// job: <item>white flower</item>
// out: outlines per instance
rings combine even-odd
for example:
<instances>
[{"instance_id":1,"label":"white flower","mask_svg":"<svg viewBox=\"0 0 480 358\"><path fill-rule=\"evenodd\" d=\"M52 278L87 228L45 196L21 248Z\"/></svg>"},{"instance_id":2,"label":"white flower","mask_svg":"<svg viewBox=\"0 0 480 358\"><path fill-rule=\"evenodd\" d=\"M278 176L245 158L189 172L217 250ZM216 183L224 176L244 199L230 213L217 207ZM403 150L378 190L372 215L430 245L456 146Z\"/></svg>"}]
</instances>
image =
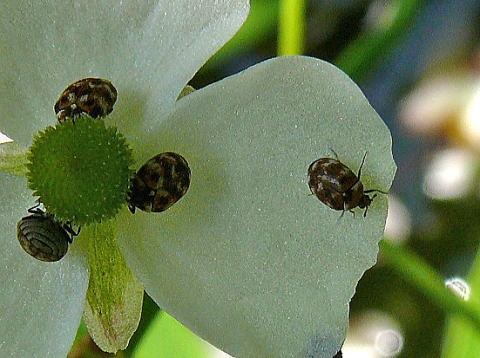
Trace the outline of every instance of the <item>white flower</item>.
<instances>
[{"instance_id":1,"label":"white flower","mask_svg":"<svg viewBox=\"0 0 480 358\"><path fill-rule=\"evenodd\" d=\"M375 261L378 240L382 237L386 214L386 198L380 195L374 202L366 217L346 215L339 221L338 214L309 194L306 172L310 163L334 149L355 172L366 150L369 154L361 176L367 189L388 189L394 173L389 132L356 86L344 74L329 64L307 57L277 58L190 94L176 102L177 95L202 64L229 39L242 24L248 12L248 0L96 1L49 2L4 0L0 5L0 130L26 148L31 144L33 134L56 122L52 107L60 92L71 82L90 76L106 78L115 85L120 95L112 115L105 122L118 127L133 148L137 166L163 150L179 152L189 161L193 181L186 196L165 213L121 212L112 231L132 272L159 306L205 339L237 357L330 357L341 347L348 319L348 303L358 279ZM16 224L34 200L24 178L1 172L2 236L0 315L0 356L64 357L70 348L83 312L89 277L81 235L103 236L87 228L74 242L67 256L58 263L39 263L24 253L16 240ZM124 313L121 305L116 319L121 321ZM129 289L142 293L136 282Z\"/></svg>"}]
</instances>

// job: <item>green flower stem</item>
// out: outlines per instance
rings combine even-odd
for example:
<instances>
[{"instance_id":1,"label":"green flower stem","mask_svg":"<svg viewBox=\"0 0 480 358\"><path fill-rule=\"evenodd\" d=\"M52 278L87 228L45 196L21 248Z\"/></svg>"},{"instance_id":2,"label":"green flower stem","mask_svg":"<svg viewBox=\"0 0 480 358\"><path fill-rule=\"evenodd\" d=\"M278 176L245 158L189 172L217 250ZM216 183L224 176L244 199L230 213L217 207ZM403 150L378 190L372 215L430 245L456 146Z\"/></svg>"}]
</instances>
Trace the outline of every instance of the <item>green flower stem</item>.
<instances>
[{"instance_id":1,"label":"green flower stem","mask_svg":"<svg viewBox=\"0 0 480 358\"><path fill-rule=\"evenodd\" d=\"M444 279L419 257L414 254L407 249L393 244L387 240L383 240L380 244L381 256L403 279L411 284L430 299L432 302L451 314L456 314L460 315L474 325L476 329L480 331L480 307L471 301L463 301L452 292L445 287Z\"/></svg>"},{"instance_id":2,"label":"green flower stem","mask_svg":"<svg viewBox=\"0 0 480 358\"><path fill-rule=\"evenodd\" d=\"M356 81L360 80L366 76L379 63L381 59L385 58L390 52L404 36L418 13L423 4L423 0L399 0L397 5L397 9L390 25L362 34L345 48L334 63Z\"/></svg>"},{"instance_id":3,"label":"green flower stem","mask_svg":"<svg viewBox=\"0 0 480 358\"><path fill-rule=\"evenodd\" d=\"M278 56L299 55L304 52L305 26L305 4L304 0L281 0L279 8L279 19L278 42Z\"/></svg>"}]
</instances>

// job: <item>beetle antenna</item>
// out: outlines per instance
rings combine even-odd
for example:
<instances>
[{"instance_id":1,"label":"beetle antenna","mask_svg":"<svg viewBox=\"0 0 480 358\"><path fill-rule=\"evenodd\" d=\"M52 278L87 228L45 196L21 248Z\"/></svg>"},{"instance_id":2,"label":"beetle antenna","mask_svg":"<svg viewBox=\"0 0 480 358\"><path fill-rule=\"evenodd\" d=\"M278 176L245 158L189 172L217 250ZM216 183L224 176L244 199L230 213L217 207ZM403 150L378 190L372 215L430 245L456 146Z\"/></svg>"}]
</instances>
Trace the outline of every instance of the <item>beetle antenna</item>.
<instances>
[{"instance_id":1,"label":"beetle antenna","mask_svg":"<svg viewBox=\"0 0 480 358\"><path fill-rule=\"evenodd\" d=\"M339 160L338 154L331 148L328 149L334 154L334 155L337 160Z\"/></svg>"},{"instance_id":2,"label":"beetle antenna","mask_svg":"<svg viewBox=\"0 0 480 358\"><path fill-rule=\"evenodd\" d=\"M359 168L358 174L358 178L360 181L361 175L361 171L365 161L368 151L366 151L363 157L361 164Z\"/></svg>"},{"instance_id":3,"label":"beetle antenna","mask_svg":"<svg viewBox=\"0 0 480 358\"><path fill-rule=\"evenodd\" d=\"M371 189L369 190L365 190L364 193L376 192L384 194L390 194L387 192L376 189Z\"/></svg>"}]
</instances>

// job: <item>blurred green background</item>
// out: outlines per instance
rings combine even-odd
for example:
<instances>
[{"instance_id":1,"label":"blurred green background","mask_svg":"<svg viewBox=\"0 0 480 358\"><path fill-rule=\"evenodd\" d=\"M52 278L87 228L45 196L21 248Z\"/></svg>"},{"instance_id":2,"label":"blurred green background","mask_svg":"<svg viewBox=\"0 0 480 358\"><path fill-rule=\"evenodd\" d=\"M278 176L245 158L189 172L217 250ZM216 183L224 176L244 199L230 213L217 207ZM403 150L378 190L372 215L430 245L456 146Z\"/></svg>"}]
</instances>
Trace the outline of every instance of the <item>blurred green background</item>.
<instances>
[{"instance_id":1,"label":"blurred green background","mask_svg":"<svg viewBox=\"0 0 480 358\"><path fill-rule=\"evenodd\" d=\"M350 328L342 351L345 358L410 357L480 357L480 304L476 298L476 290L480 289L480 260L476 260L480 236L480 160L480 0L325 0L295 1L251 0L251 11L247 21L237 35L214 56L190 82L197 89L279 54L301 53L335 63L356 81L392 132L394 155L399 169L389 197L390 207L386 230L386 239L381 246L378 264L363 276L351 305ZM227 356L196 337L162 311L146 296L140 326L126 351L118 353L118 357L148 358L153 357L218 358ZM69 358L114 356L99 351L81 325ZM453 286L471 292L470 299L465 301L452 295L445 286ZM469 284L458 281L447 281L453 278L460 278Z\"/></svg>"}]
</instances>

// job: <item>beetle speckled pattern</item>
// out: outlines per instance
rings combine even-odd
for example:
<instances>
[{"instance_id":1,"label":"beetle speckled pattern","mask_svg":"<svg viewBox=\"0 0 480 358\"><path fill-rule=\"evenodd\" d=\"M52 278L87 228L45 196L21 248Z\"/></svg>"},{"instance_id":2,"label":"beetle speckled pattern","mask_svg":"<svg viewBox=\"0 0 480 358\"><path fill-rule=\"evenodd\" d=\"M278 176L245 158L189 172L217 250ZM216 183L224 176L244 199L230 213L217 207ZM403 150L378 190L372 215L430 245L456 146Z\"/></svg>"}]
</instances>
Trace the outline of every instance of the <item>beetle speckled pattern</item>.
<instances>
[{"instance_id":1,"label":"beetle speckled pattern","mask_svg":"<svg viewBox=\"0 0 480 358\"><path fill-rule=\"evenodd\" d=\"M22 218L17 225L17 237L21 246L28 254L41 261L50 262L54 262L59 260L67 254L69 244L78 233L73 231L70 224L62 224L55 220L53 216L39 209L33 208L29 209L30 215Z\"/></svg>"},{"instance_id":2,"label":"beetle speckled pattern","mask_svg":"<svg viewBox=\"0 0 480 358\"><path fill-rule=\"evenodd\" d=\"M133 214L136 207L147 212L161 212L166 210L184 196L189 188L191 176L191 172L187 162L181 155L171 152L165 152L155 156L148 161L138 170L131 183L129 197L129 208Z\"/></svg>"},{"instance_id":3,"label":"beetle speckled pattern","mask_svg":"<svg viewBox=\"0 0 480 358\"><path fill-rule=\"evenodd\" d=\"M99 78L85 78L68 86L62 93L54 106L54 110L57 116L58 121L61 123L69 119L75 120L79 115L86 114L93 118L103 117L111 113L114 105L117 99L117 91L110 81Z\"/></svg>"},{"instance_id":4,"label":"beetle speckled pattern","mask_svg":"<svg viewBox=\"0 0 480 358\"><path fill-rule=\"evenodd\" d=\"M334 210L351 211L356 207L365 208L364 216L365 217L369 206L376 195L369 197L366 193L375 191L382 192L378 190L370 190L364 191L363 185L360 179L362 166L363 166L367 153L364 154L357 177L352 170L342 163L337 159L329 158L321 158L313 162L308 169L309 180L308 184L312 193L322 202Z\"/></svg>"}]
</instances>

